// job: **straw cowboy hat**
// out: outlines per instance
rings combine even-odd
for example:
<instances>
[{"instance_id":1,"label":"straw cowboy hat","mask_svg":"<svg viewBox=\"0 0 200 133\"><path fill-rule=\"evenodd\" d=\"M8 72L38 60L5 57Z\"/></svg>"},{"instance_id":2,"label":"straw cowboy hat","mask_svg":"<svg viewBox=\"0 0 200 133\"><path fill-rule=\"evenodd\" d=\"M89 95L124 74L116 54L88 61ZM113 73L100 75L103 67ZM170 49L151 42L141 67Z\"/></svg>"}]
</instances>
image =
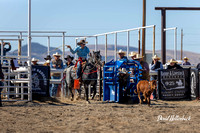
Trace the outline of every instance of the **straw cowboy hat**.
<instances>
[{"instance_id":1,"label":"straw cowboy hat","mask_svg":"<svg viewBox=\"0 0 200 133\"><path fill-rule=\"evenodd\" d=\"M184 56L183 60L189 60L189 58L185 57Z\"/></svg>"},{"instance_id":2,"label":"straw cowboy hat","mask_svg":"<svg viewBox=\"0 0 200 133\"><path fill-rule=\"evenodd\" d=\"M126 52L121 49L117 52L118 54L122 53L126 54Z\"/></svg>"},{"instance_id":3,"label":"straw cowboy hat","mask_svg":"<svg viewBox=\"0 0 200 133\"><path fill-rule=\"evenodd\" d=\"M156 55L155 55L151 58L154 60L154 59L161 60L159 59L161 58Z\"/></svg>"},{"instance_id":4,"label":"straw cowboy hat","mask_svg":"<svg viewBox=\"0 0 200 133\"><path fill-rule=\"evenodd\" d=\"M136 59L142 59L144 57L139 54L136 54L135 60Z\"/></svg>"},{"instance_id":5,"label":"straw cowboy hat","mask_svg":"<svg viewBox=\"0 0 200 133\"><path fill-rule=\"evenodd\" d=\"M61 56L57 51L54 55L53 53L53 56L57 56L60 57Z\"/></svg>"},{"instance_id":6,"label":"straw cowboy hat","mask_svg":"<svg viewBox=\"0 0 200 133\"><path fill-rule=\"evenodd\" d=\"M51 60L52 59L50 55L46 55L48 56L43 59L47 60Z\"/></svg>"},{"instance_id":7,"label":"straw cowboy hat","mask_svg":"<svg viewBox=\"0 0 200 133\"><path fill-rule=\"evenodd\" d=\"M126 68L122 68L120 72L121 73L126 74L127 73Z\"/></svg>"},{"instance_id":8,"label":"straw cowboy hat","mask_svg":"<svg viewBox=\"0 0 200 133\"><path fill-rule=\"evenodd\" d=\"M77 43L78 45L82 44L86 44L89 43L84 40L79 40L81 41Z\"/></svg>"},{"instance_id":9,"label":"straw cowboy hat","mask_svg":"<svg viewBox=\"0 0 200 133\"><path fill-rule=\"evenodd\" d=\"M174 59L170 59L169 63L179 63Z\"/></svg>"},{"instance_id":10,"label":"straw cowboy hat","mask_svg":"<svg viewBox=\"0 0 200 133\"><path fill-rule=\"evenodd\" d=\"M68 54L66 58L63 59L68 60L66 59L71 58L72 61L73 59L75 58L69 55Z\"/></svg>"},{"instance_id":11,"label":"straw cowboy hat","mask_svg":"<svg viewBox=\"0 0 200 133\"><path fill-rule=\"evenodd\" d=\"M137 53L133 52L132 52L128 55L131 56L129 57L136 56Z\"/></svg>"},{"instance_id":12,"label":"straw cowboy hat","mask_svg":"<svg viewBox=\"0 0 200 133\"><path fill-rule=\"evenodd\" d=\"M40 61L38 59L34 58L33 57L31 61L33 62L36 61Z\"/></svg>"}]
</instances>

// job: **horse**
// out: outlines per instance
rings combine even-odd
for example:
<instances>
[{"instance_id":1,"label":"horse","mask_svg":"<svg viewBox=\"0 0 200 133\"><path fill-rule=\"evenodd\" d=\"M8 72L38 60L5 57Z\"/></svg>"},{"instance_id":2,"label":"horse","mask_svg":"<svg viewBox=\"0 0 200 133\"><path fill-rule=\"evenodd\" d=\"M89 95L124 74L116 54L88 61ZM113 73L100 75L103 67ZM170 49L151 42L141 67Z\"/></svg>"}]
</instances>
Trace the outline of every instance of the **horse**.
<instances>
[{"instance_id":1,"label":"horse","mask_svg":"<svg viewBox=\"0 0 200 133\"><path fill-rule=\"evenodd\" d=\"M86 102L89 103L90 103L88 96L88 87L89 85L92 86L91 90L93 90L93 94L92 99L93 100L96 94L97 76L98 78L97 73L98 68L102 66L101 59L100 51L93 51L93 53L83 67L82 65L81 78L81 84L84 86L86 98ZM74 70L74 66L72 66L66 69L66 79L67 87L70 91L71 95L71 100L74 100L74 95L72 91L74 87L74 81L76 78L76 71ZM79 92L79 97L80 95L80 90Z\"/></svg>"}]
</instances>

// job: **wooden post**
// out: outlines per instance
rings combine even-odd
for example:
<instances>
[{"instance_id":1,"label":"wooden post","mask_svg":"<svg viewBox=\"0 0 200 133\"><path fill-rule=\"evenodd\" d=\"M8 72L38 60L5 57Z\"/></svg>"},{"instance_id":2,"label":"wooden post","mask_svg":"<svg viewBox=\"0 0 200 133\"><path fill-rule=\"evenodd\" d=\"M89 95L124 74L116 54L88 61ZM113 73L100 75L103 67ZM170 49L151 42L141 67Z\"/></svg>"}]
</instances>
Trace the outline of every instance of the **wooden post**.
<instances>
[{"instance_id":1,"label":"wooden post","mask_svg":"<svg viewBox=\"0 0 200 133\"><path fill-rule=\"evenodd\" d=\"M183 58L183 29L181 29L181 61Z\"/></svg>"},{"instance_id":2,"label":"wooden post","mask_svg":"<svg viewBox=\"0 0 200 133\"><path fill-rule=\"evenodd\" d=\"M142 57L143 55L145 60L146 59L145 54L145 28L143 28L142 31ZM143 0L143 25L141 26L145 27L146 25L146 0Z\"/></svg>"},{"instance_id":3,"label":"wooden post","mask_svg":"<svg viewBox=\"0 0 200 133\"><path fill-rule=\"evenodd\" d=\"M141 50L140 45L140 37L141 39L140 34L140 28L138 31L138 54L140 54L140 48Z\"/></svg>"}]
</instances>

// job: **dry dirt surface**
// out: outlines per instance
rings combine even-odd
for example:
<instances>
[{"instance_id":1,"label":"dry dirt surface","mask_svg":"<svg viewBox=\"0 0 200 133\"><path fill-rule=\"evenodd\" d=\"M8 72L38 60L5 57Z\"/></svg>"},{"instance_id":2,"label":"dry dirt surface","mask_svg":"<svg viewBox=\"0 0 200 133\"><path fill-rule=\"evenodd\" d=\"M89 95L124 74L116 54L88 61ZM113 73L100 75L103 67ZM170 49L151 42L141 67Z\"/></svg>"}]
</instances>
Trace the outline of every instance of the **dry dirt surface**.
<instances>
[{"instance_id":1,"label":"dry dirt surface","mask_svg":"<svg viewBox=\"0 0 200 133\"><path fill-rule=\"evenodd\" d=\"M200 132L199 124L200 122L200 101L152 101L151 108L146 105L112 103L97 101L91 101L91 104L87 104L84 100L75 101L71 101L67 100L60 102L53 100L48 100L44 102L39 101L27 102L16 102L12 103L8 102L3 103L3 107L0 107L0 133L24 133L22 132L31 133L52 133L79 132L84 132L88 133L101 132L120 132L124 133L129 132L131 133L136 132L152 132L150 133L159 132L159 133L166 132Z\"/></svg>"}]
</instances>

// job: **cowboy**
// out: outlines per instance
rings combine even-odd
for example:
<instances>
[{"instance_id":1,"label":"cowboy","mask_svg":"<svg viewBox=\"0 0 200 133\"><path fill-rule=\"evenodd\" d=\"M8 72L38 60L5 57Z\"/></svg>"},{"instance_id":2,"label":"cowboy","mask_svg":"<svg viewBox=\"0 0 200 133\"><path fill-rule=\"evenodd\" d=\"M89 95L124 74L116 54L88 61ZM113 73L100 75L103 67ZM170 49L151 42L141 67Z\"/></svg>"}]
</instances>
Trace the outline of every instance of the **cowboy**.
<instances>
[{"instance_id":1,"label":"cowboy","mask_svg":"<svg viewBox=\"0 0 200 133\"><path fill-rule=\"evenodd\" d=\"M53 56L55 59L54 58L50 64L51 69L52 68L61 69L63 68L63 62L60 58L61 56L57 51L54 55L53 53ZM51 96L56 96L58 85L59 84L52 84L52 86L50 88L50 96L53 97ZM60 79L61 77L60 73L54 73L51 75L51 79Z\"/></svg>"},{"instance_id":2,"label":"cowboy","mask_svg":"<svg viewBox=\"0 0 200 133\"><path fill-rule=\"evenodd\" d=\"M120 57L119 61L127 61L128 60L126 56L125 57L126 52L121 49L118 51L119 59Z\"/></svg>"},{"instance_id":3,"label":"cowboy","mask_svg":"<svg viewBox=\"0 0 200 133\"><path fill-rule=\"evenodd\" d=\"M161 58L156 55L155 54L152 58L153 60L151 66L151 68L149 69L156 71L159 69L163 69L163 64L159 61L160 59ZM158 88L154 89L153 94L153 99L157 99L156 94L157 89ZM157 80L158 76L156 75L152 75L151 78L151 80Z\"/></svg>"},{"instance_id":4,"label":"cowboy","mask_svg":"<svg viewBox=\"0 0 200 133\"><path fill-rule=\"evenodd\" d=\"M171 64L167 65L167 69L182 69L182 67L176 63L179 63L174 59L172 59L168 62Z\"/></svg>"},{"instance_id":5,"label":"cowboy","mask_svg":"<svg viewBox=\"0 0 200 133\"><path fill-rule=\"evenodd\" d=\"M129 58L130 56L132 60L135 60L136 56L137 53L133 52L132 51L129 55Z\"/></svg>"},{"instance_id":6,"label":"cowboy","mask_svg":"<svg viewBox=\"0 0 200 133\"><path fill-rule=\"evenodd\" d=\"M135 60L138 61L139 61L140 65L141 63L142 69L139 69L142 71L142 75L141 79L144 80L149 80L149 66L147 62L143 61L143 56L139 55L141 54L136 54Z\"/></svg>"},{"instance_id":7,"label":"cowboy","mask_svg":"<svg viewBox=\"0 0 200 133\"><path fill-rule=\"evenodd\" d=\"M88 47L86 46L85 45L89 42L84 41L86 40L81 40L81 41L76 44L79 45L74 51L71 47L72 46L67 45L68 48L70 48L70 52L73 54L77 53L78 57L78 60L75 66L77 66L77 78L78 80L81 76L81 63L88 60L87 59L88 54L90 54L90 51Z\"/></svg>"},{"instance_id":8,"label":"cowboy","mask_svg":"<svg viewBox=\"0 0 200 133\"><path fill-rule=\"evenodd\" d=\"M38 59L34 58L32 58L31 63L32 61L32 65L40 65L36 62L40 61Z\"/></svg>"},{"instance_id":9,"label":"cowboy","mask_svg":"<svg viewBox=\"0 0 200 133\"><path fill-rule=\"evenodd\" d=\"M46 66L50 66L51 59L52 59L50 55L46 55L48 56L44 58L46 60L44 64L42 65Z\"/></svg>"},{"instance_id":10,"label":"cowboy","mask_svg":"<svg viewBox=\"0 0 200 133\"><path fill-rule=\"evenodd\" d=\"M3 89L4 83L3 85L4 79L4 75L2 71L2 67L0 62L0 107L2 107L1 93Z\"/></svg>"},{"instance_id":11,"label":"cowboy","mask_svg":"<svg viewBox=\"0 0 200 133\"><path fill-rule=\"evenodd\" d=\"M63 58L67 61L66 66L66 68L70 68L69 67L74 65L74 63L72 62L74 58L75 57L73 57L69 55L65 58Z\"/></svg>"},{"instance_id":12,"label":"cowboy","mask_svg":"<svg viewBox=\"0 0 200 133\"><path fill-rule=\"evenodd\" d=\"M63 67L63 62L60 58L61 56L57 51L54 55L53 53L53 57L56 58L52 60L51 64L51 68L62 69Z\"/></svg>"},{"instance_id":13,"label":"cowboy","mask_svg":"<svg viewBox=\"0 0 200 133\"><path fill-rule=\"evenodd\" d=\"M184 62L183 61L182 65L191 65L189 61L188 63L189 58L185 57L183 58Z\"/></svg>"},{"instance_id":14,"label":"cowboy","mask_svg":"<svg viewBox=\"0 0 200 133\"><path fill-rule=\"evenodd\" d=\"M149 69L154 70L163 69L163 64L159 61L160 59L161 58L156 55L155 54L152 58L153 60L151 66L151 68ZM155 79L154 78L154 80L155 80Z\"/></svg>"}]
</instances>

